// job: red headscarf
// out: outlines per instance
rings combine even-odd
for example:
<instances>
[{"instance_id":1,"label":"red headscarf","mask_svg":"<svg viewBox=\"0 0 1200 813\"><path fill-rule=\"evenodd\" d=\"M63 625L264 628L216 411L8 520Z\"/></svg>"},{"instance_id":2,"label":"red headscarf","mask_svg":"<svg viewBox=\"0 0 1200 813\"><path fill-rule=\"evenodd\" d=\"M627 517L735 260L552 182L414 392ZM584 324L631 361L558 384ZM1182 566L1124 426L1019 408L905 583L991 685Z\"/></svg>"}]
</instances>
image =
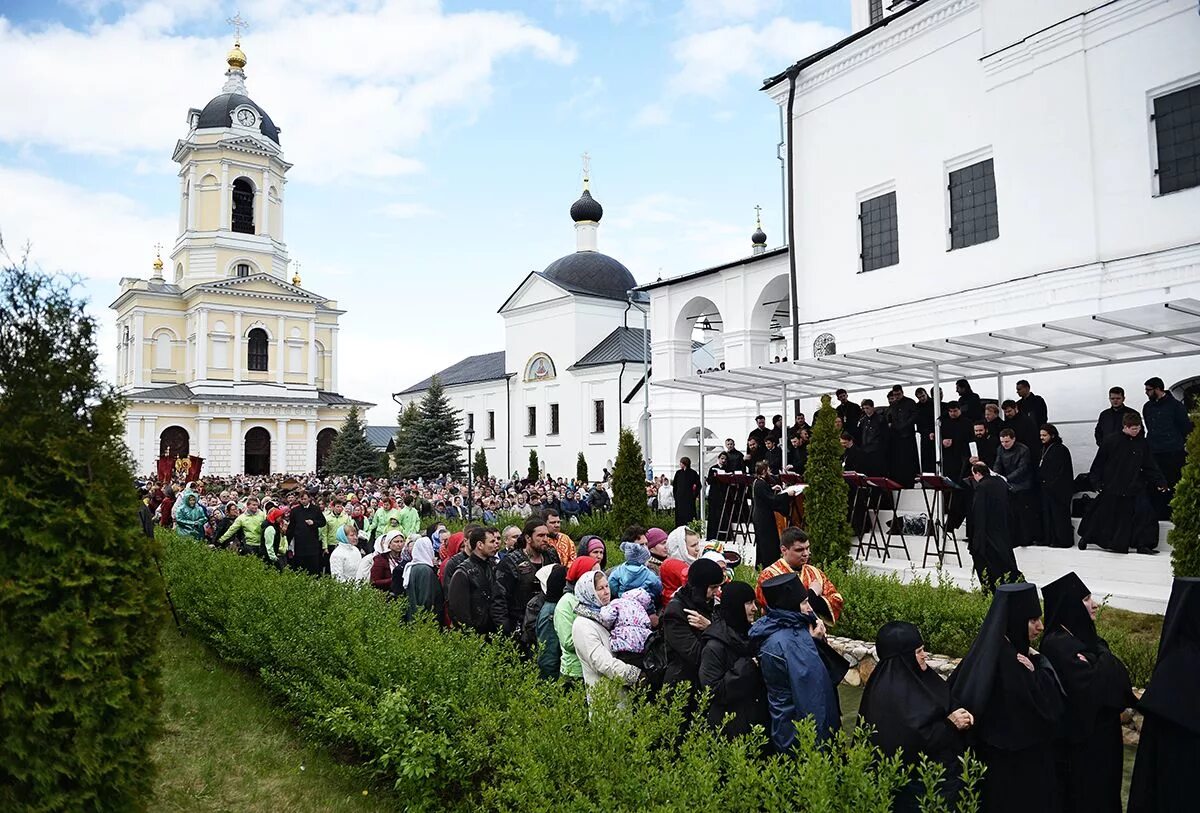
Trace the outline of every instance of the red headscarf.
<instances>
[{"instance_id":1,"label":"red headscarf","mask_svg":"<svg viewBox=\"0 0 1200 813\"><path fill-rule=\"evenodd\" d=\"M686 582L689 565L678 559L668 558L660 567L659 575L663 586L662 600L664 605L670 601L675 592L683 586Z\"/></svg>"},{"instance_id":2,"label":"red headscarf","mask_svg":"<svg viewBox=\"0 0 1200 813\"><path fill-rule=\"evenodd\" d=\"M439 557L441 562L438 573L439 581L444 581L444 577L448 560L460 551L465 539L463 532L455 532L442 542L439 553Z\"/></svg>"},{"instance_id":3,"label":"red headscarf","mask_svg":"<svg viewBox=\"0 0 1200 813\"><path fill-rule=\"evenodd\" d=\"M595 558L588 556L580 556L573 560L568 568L566 578L567 583L572 584L576 582L580 577L596 568L599 563Z\"/></svg>"}]
</instances>

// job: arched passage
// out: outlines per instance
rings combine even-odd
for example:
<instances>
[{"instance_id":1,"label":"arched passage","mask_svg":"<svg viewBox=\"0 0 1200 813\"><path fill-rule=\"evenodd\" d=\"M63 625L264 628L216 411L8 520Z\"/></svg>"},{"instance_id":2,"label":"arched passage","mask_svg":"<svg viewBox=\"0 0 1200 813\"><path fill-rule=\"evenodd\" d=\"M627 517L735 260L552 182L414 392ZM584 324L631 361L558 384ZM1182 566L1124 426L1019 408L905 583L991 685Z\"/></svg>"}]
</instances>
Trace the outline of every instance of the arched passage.
<instances>
[{"instance_id":1,"label":"arched passage","mask_svg":"<svg viewBox=\"0 0 1200 813\"><path fill-rule=\"evenodd\" d=\"M673 463L677 464L682 457L688 457L691 461L693 469L700 473L701 479L707 475L708 467L712 465L718 455L724 448L723 443L712 430L706 427L704 435L704 449L702 455L699 442L699 426L690 429L684 433L677 444L675 457Z\"/></svg>"},{"instance_id":2,"label":"arched passage","mask_svg":"<svg viewBox=\"0 0 1200 813\"><path fill-rule=\"evenodd\" d=\"M263 427L254 427L246 432L244 440L244 472L248 475L263 475L270 474L271 452L271 434Z\"/></svg>"},{"instance_id":3,"label":"arched passage","mask_svg":"<svg viewBox=\"0 0 1200 813\"><path fill-rule=\"evenodd\" d=\"M789 278L786 274L780 274L768 281L756 298L749 321L752 330L759 332L768 332L768 337L762 346L754 348L751 355L755 363L771 363L777 357L790 357L791 338L791 324Z\"/></svg>"},{"instance_id":4,"label":"arched passage","mask_svg":"<svg viewBox=\"0 0 1200 813\"><path fill-rule=\"evenodd\" d=\"M1195 376L1174 384L1170 389L1173 395L1182 402L1189 411L1200 407L1200 376Z\"/></svg>"},{"instance_id":5,"label":"arched passage","mask_svg":"<svg viewBox=\"0 0 1200 813\"><path fill-rule=\"evenodd\" d=\"M723 330L725 321L717 305L708 297L698 296L692 298L678 314L672 338L676 340L679 356L676 361L676 374L689 375L717 368L724 362Z\"/></svg>"},{"instance_id":6,"label":"arched passage","mask_svg":"<svg viewBox=\"0 0 1200 813\"><path fill-rule=\"evenodd\" d=\"M190 437L188 432L180 426L175 425L165 428L160 435L160 446L159 455L172 458L187 457L190 453Z\"/></svg>"},{"instance_id":7,"label":"arched passage","mask_svg":"<svg viewBox=\"0 0 1200 813\"><path fill-rule=\"evenodd\" d=\"M331 450L332 444L338 433L335 429L326 427L319 432L317 436L316 463L316 470L320 473L324 473L325 467L325 462Z\"/></svg>"}]
</instances>

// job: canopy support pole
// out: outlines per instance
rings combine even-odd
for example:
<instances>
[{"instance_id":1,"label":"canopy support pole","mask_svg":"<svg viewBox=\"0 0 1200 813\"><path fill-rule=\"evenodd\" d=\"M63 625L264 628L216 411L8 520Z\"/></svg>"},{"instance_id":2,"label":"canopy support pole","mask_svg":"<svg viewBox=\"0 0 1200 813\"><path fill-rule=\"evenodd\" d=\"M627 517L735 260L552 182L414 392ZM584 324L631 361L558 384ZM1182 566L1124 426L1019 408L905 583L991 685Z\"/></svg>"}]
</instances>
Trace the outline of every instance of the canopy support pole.
<instances>
[{"instance_id":1,"label":"canopy support pole","mask_svg":"<svg viewBox=\"0 0 1200 813\"><path fill-rule=\"evenodd\" d=\"M781 431L781 436L777 443L780 450L781 462L781 473L786 470L786 465L787 459L786 455L788 430L789 426L788 419L788 398L787 394L788 390L787 384L783 383L781 387L782 394Z\"/></svg>"},{"instance_id":2,"label":"canopy support pole","mask_svg":"<svg viewBox=\"0 0 1200 813\"><path fill-rule=\"evenodd\" d=\"M1002 417L1003 417L1003 413L999 406L1004 402L1003 393L1003 385L1004 373L997 373L996 379L997 381L997 407Z\"/></svg>"},{"instance_id":3,"label":"canopy support pole","mask_svg":"<svg viewBox=\"0 0 1200 813\"><path fill-rule=\"evenodd\" d=\"M932 368L933 379L932 388L933 394L934 432L935 472L943 475L943 454L940 419L941 413L940 373L938 365L934 364Z\"/></svg>"},{"instance_id":4,"label":"canopy support pole","mask_svg":"<svg viewBox=\"0 0 1200 813\"><path fill-rule=\"evenodd\" d=\"M702 527L706 527L706 488L707 470L704 462L705 431L705 395L701 392L699 407L699 446L698 460L696 464L696 470L700 477L699 506L699 515Z\"/></svg>"}]
</instances>

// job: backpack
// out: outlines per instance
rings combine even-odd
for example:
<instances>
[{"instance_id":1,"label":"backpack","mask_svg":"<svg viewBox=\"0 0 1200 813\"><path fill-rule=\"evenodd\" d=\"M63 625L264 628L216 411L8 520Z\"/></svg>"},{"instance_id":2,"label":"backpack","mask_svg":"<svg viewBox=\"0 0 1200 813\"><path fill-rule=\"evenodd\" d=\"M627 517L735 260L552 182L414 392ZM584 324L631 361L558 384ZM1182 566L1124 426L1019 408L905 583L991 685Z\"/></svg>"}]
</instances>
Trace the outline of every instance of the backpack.
<instances>
[{"instance_id":1,"label":"backpack","mask_svg":"<svg viewBox=\"0 0 1200 813\"><path fill-rule=\"evenodd\" d=\"M519 631L519 642L522 648L527 651L534 651L538 645L537 628L537 619L546 601L544 593L538 592L528 602L525 609L524 623Z\"/></svg>"},{"instance_id":2,"label":"backpack","mask_svg":"<svg viewBox=\"0 0 1200 813\"><path fill-rule=\"evenodd\" d=\"M647 639L643 655L643 679L647 687L653 692L663 687L668 664L668 648L661 624Z\"/></svg>"}]
</instances>

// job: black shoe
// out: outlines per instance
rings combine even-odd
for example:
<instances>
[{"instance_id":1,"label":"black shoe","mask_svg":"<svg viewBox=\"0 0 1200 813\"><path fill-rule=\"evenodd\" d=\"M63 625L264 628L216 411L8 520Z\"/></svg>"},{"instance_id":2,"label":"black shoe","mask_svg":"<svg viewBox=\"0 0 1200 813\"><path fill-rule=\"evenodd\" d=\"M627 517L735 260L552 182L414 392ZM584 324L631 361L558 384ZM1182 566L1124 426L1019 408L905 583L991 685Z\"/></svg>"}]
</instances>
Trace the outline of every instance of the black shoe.
<instances>
[{"instance_id":1,"label":"black shoe","mask_svg":"<svg viewBox=\"0 0 1200 813\"><path fill-rule=\"evenodd\" d=\"M1140 554L1149 555L1155 555L1159 552L1152 548L1143 548L1136 548L1136 552Z\"/></svg>"},{"instance_id":2,"label":"black shoe","mask_svg":"<svg viewBox=\"0 0 1200 813\"><path fill-rule=\"evenodd\" d=\"M1087 549L1087 543L1081 538L1077 544L1078 549L1082 551Z\"/></svg>"}]
</instances>

